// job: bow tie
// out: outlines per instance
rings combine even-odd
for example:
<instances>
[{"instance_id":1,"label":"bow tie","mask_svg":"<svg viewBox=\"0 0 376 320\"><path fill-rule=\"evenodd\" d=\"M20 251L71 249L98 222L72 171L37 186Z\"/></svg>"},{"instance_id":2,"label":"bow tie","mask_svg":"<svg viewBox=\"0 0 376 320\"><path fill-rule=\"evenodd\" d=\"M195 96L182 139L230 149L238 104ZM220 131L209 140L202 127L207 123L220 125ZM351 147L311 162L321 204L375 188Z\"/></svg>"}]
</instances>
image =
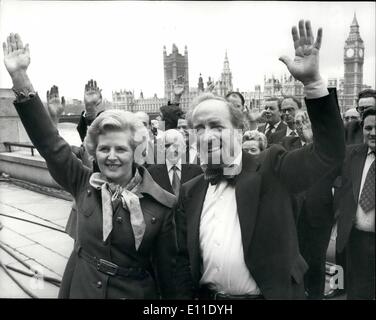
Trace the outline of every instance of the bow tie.
<instances>
[{"instance_id":1,"label":"bow tie","mask_svg":"<svg viewBox=\"0 0 376 320\"><path fill-rule=\"evenodd\" d=\"M214 168L216 169L210 168L206 168L204 171L204 179L210 183L212 185L217 185L220 181L227 180L227 182L231 185L235 185L236 181L236 175L232 175L224 174L223 169L224 168Z\"/></svg>"}]
</instances>

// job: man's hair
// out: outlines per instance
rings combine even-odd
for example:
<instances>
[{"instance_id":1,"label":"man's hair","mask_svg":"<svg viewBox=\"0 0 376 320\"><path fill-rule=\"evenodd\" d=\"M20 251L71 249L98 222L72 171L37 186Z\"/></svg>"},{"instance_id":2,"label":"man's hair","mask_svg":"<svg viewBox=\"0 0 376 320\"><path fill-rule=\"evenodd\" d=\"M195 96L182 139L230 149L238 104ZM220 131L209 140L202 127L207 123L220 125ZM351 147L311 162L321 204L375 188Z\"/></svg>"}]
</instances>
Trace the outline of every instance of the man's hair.
<instances>
[{"instance_id":1,"label":"man's hair","mask_svg":"<svg viewBox=\"0 0 376 320\"><path fill-rule=\"evenodd\" d=\"M183 117L184 113L178 105L170 104L172 105L165 105L160 108L163 118L162 120L165 122L165 130L172 129L176 129L177 127L178 119Z\"/></svg>"},{"instance_id":2,"label":"man's hair","mask_svg":"<svg viewBox=\"0 0 376 320\"><path fill-rule=\"evenodd\" d=\"M174 141L174 143L178 143L179 144L183 147L185 147L185 139L181 132L175 129L169 129L164 132L163 139L165 143L167 139L168 138L172 138Z\"/></svg>"},{"instance_id":3,"label":"man's hair","mask_svg":"<svg viewBox=\"0 0 376 320\"><path fill-rule=\"evenodd\" d=\"M367 98L372 97L376 100L376 90L372 89L367 89L360 91L358 95L358 100L356 101L358 101L363 98Z\"/></svg>"},{"instance_id":4,"label":"man's hair","mask_svg":"<svg viewBox=\"0 0 376 320\"><path fill-rule=\"evenodd\" d=\"M192 118L194 111L199 104L207 100L217 100L224 103L228 108L233 126L238 129L243 129L244 125L244 115L242 111L231 103L222 97L215 95L212 93L203 93L197 97L193 100L186 115L186 118L188 122L188 126L191 128L193 127Z\"/></svg>"},{"instance_id":5,"label":"man's hair","mask_svg":"<svg viewBox=\"0 0 376 320\"><path fill-rule=\"evenodd\" d=\"M290 95L286 95L288 96L283 96L283 100L282 98L281 103L287 99L292 99L297 105L298 109L301 109L302 108L302 104L301 101L294 96Z\"/></svg>"},{"instance_id":6,"label":"man's hair","mask_svg":"<svg viewBox=\"0 0 376 320\"><path fill-rule=\"evenodd\" d=\"M376 107L369 107L363 112L361 122L361 127L363 127L365 119L369 116L375 116L376 114Z\"/></svg>"},{"instance_id":7,"label":"man's hair","mask_svg":"<svg viewBox=\"0 0 376 320\"><path fill-rule=\"evenodd\" d=\"M91 159L95 160L95 154L98 143L98 136L112 131L121 132L131 132L130 143L133 151L148 139L148 134L147 130L139 118L134 114L130 112L122 110L108 110L101 113L93 122L89 127L84 141L84 145ZM138 163L138 158L133 160Z\"/></svg>"},{"instance_id":8,"label":"man's hair","mask_svg":"<svg viewBox=\"0 0 376 320\"><path fill-rule=\"evenodd\" d=\"M245 102L245 98L243 96L240 92L235 92L235 91L233 92L229 92L225 97L226 101L231 95L236 95L240 98L242 106L244 106Z\"/></svg>"},{"instance_id":9,"label":"man's hair","mask_svg":"<svg viewBox=\"0 0 376 320\"><path fill-rule=\"evenodd\" d=\"M279 111L281 111L281 106L282 100L280 98L276 97L272 97L267 99L266 99L264 103L267 102L272 101L270 102L275 101L277 101L277 103Z\"/></svg>"}]
</instances>

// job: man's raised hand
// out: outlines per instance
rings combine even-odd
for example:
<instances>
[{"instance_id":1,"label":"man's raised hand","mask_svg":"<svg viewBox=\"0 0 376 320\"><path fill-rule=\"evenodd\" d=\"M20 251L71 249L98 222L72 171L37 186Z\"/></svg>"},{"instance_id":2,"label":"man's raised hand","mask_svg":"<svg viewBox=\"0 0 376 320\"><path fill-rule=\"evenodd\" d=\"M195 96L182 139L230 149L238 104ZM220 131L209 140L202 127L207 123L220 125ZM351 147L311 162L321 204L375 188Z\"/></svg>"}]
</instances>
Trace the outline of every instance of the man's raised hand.
<instances>
[{"instance_id":1,"label":"man's raised hand","mask_svg":"<svg viewBox=\"0 0 376 320\"><path fill-rule=\"evenodd\" d=\"M47 91L47 108L49 113L55 124L57 124L59 119L63 112L65 108L65 99L66 98L62 97L60 102L58 87L54 85L50 90L51 91Z\"/></svg>"},{"instance_id":2,"label":"man's raised hand","mask_svg":"<svg viewBox=\"0 0 376 320\"><path fill-rule=\"evenodd\" d=\"M208 82L207 86L204 91L207 93L213 93L215 91L216 87L216 85L212 82Z\"/></svg>"},{"instance_id":3,"label":"man's raised hand","mask_svg":"<svg viewBox=\"0 0 376 320\"><path fill-rule=\"evenodd\" d=\"M87 84L85 86L84 98L85 110L86 108L86 113L85 117L90 120L94 120L100 108L101 103L102 101L102 97L101 90L97 85L96 81L92 80L89 80Z\"/></svg>"},{"instance_id":4,"label":"man's raised hand","mask_svg":"<svg viewBox=\"0 0 376 320\"><path fill-rule=\"evenodd\" d=\"M306 111L301 111L301 110L296 113L295 118L295 123L297 131L301 139L307 143L309 143L313 141L313 134L310 120L308 115Z\"/></svg>"},{"instance_id":5,"label":"man's raised hand","mask_svg":"<svg viewBox=\"0 0 376 320\"><path fill-rule=\"evenodd\" d=\"M299 23L299 34L295 25L292 29L292 35L295 51L295 57L293 61L287 56L283 56L279 58L287 67L292 76L303 83L305 85L315 82L321 79L319 71L319 52L322 40L322 28L318 29L316 41L314 39L311 24L309 20L308 21L300 20Z\"/></svg>"},{"instance_id":6,"label":"man's raised hand","mask_svg":"<svg viewBox=\"0 0 376 320\"><path fill-rule=\"evenodd\" d=\"M260 120L265 121L265 115L267 111L266 110L258 111L254 109L252 109L248 112L249 116L249 120L252 122L256 122Z\"/></svg>"},{"instance_id":7,"label":"man's raised hand","mask_svg":"<svg viewBox=\"0 0 376 320\"><path fill-rule=\"evenodd\" d=\"M29 46L27 43L24 47L21 38L18 34L11 33L7 38L7 43L3 42L4 62L7 70L11 76L20 72L25 72L30 64L30 57Z\"/></svg>"}]
</instances>

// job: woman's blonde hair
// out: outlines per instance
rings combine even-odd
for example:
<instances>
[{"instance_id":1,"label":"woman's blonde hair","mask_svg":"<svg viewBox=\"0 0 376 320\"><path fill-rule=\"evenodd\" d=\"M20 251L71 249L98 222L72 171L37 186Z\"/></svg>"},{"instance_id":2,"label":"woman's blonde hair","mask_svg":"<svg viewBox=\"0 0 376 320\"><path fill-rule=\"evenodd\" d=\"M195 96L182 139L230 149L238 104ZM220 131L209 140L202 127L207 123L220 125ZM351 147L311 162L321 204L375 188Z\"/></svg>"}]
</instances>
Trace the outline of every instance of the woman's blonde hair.
<instances>
[{"instance_id":1,"label":"woman's blonde hair","mask_svg":"<svg viewBox=\"0 0 376 320\"><path fill-rule=\"evenodd\" d=\"M112 131L122 131L131 133L130 144L134 152L135 151L139 151L134 153L134 162L142 165L145 155L146 157L147 144L149 136L146 128L136 115L130 112L121 110L108 110L101 113L93 122L88 129L86 137L84 141L84 146L92 160L96 159L95 155L98 142L99 135Z\"/></svg>"},{"instance_id":2,"label":"woman's blonde hair","mask_svg":"<svg viewBox=\"0 0 376 320\"><path fill-rule=\"evenodd\" d=\"M267 139L265 135L257 130L250 130L243 133L243 142L248 141L255 141L259 142L259 146L261 151L265 150L267 147Z\"/></svg>"}]
</instances>

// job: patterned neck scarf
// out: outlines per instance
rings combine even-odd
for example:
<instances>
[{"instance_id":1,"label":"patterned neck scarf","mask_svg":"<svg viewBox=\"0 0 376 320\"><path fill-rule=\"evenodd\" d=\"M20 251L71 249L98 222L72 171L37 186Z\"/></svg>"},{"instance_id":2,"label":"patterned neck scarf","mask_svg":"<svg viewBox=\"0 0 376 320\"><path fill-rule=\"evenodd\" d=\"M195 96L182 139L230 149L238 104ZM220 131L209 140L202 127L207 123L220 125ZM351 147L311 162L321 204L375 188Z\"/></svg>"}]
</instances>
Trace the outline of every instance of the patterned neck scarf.
<instances>
[{"instance_id":1,"label":"patterned neck scarf","mask_svg":"<svg viewBox=\"0 0 376 320\"><path fill-rule=\"evenodd\" d=\"M139 200L142 195L137 192L142 181L142 177L137 168L134 176L125 187L109 182L107 180L101 173L97 172L92 174L89 181L92 186L98 190L101 190L103 222L103 242L107 239L113 228L113 211L112 202L118 199L120 199L124 208L128 208L130 212L130 219L135 241L136 251L138 249L142 241L146 226Z\"/></svg>"}]
</instances>

